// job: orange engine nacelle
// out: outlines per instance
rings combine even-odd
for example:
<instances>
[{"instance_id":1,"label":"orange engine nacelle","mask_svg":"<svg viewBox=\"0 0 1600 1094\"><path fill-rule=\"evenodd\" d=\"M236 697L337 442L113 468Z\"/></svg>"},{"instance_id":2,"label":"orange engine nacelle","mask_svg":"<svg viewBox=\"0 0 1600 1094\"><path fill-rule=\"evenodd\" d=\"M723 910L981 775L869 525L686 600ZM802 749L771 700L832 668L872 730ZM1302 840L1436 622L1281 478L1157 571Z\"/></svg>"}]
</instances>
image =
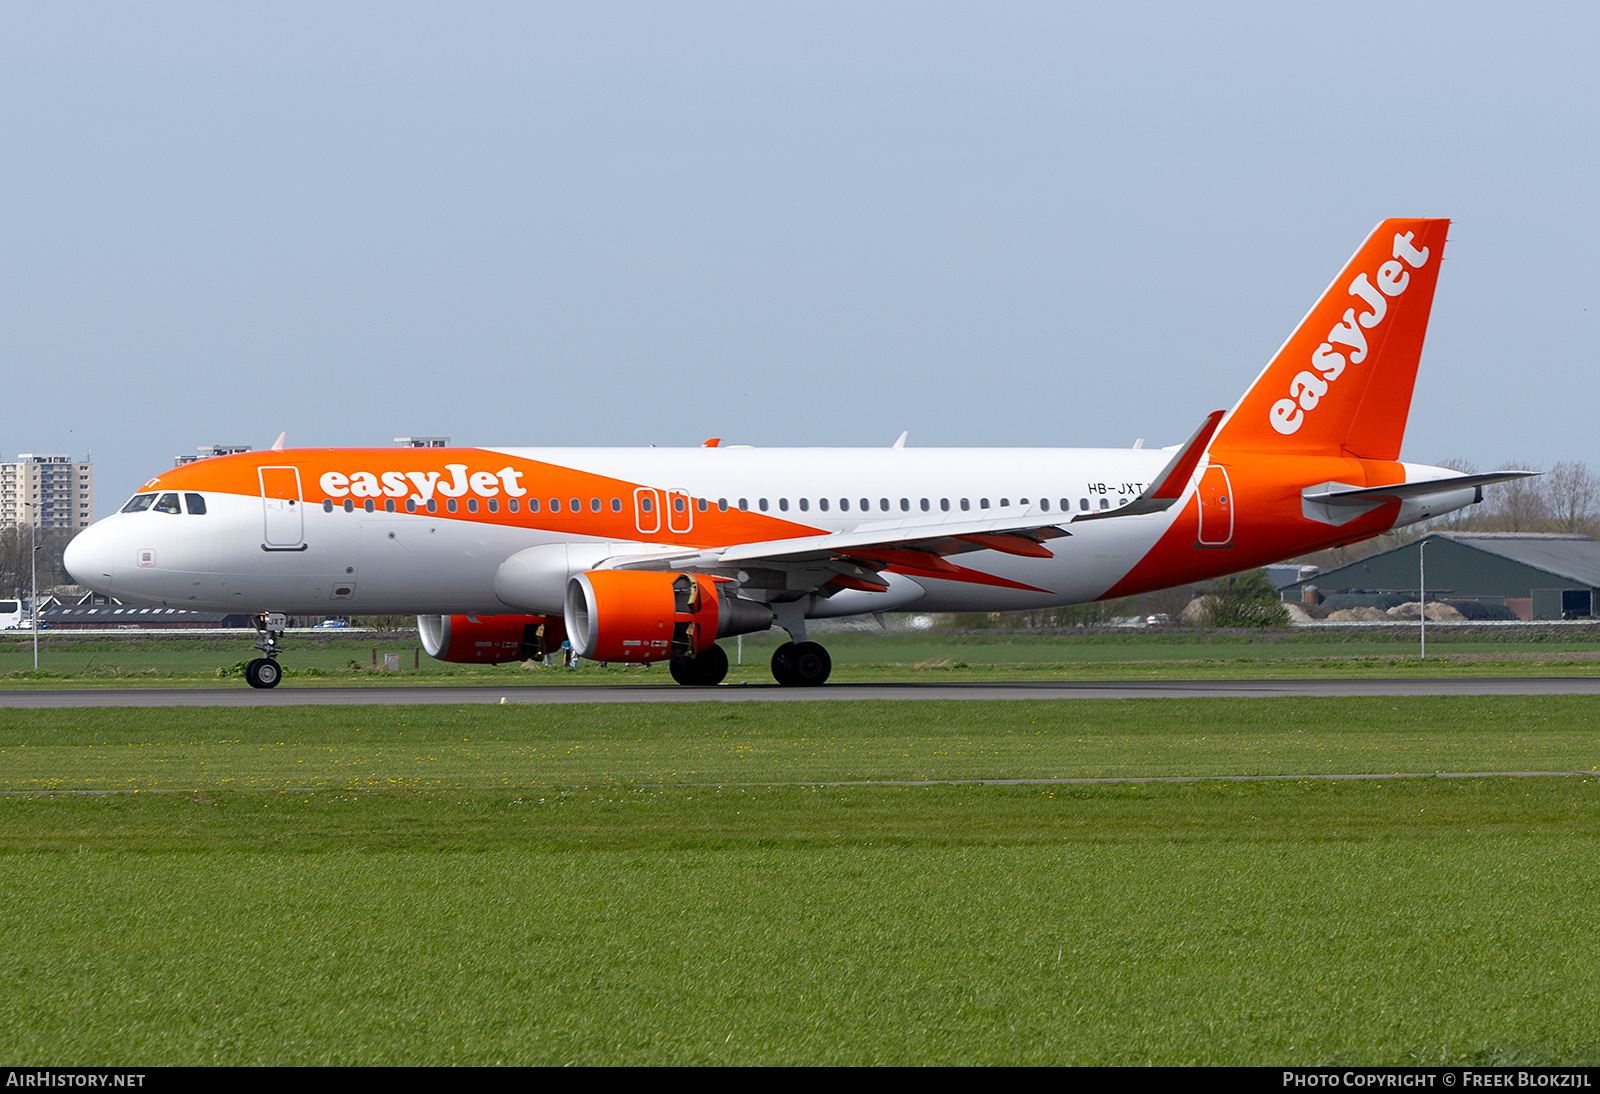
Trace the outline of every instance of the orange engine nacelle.
<instances>
[{"instance_id":1,"label":"orange engine nacelle","mask_svg":"<svg viewBox=\"0 0 1600 1094\"><path fill-rule=\"evenodd\" d=\"M424 649L435 659L455 663L478 664L495 664L514 661L541 660L559 647L566 634L562 619L533 615L490 615L418 616L418 632Z\"/></svg>"},{"instance_id":2,"label":"orange engine nacelle","mask_svg":"<svg viewBox=\"0 0 1600 1094\"><path fill-rule=\"evenodd\" d=\"M724 583L706 575L623 570L598 570L577 575L568 582L565 605L566 628L576 654L590 660L639 663L691 657L710 648L717 638L763 630L771 625L772 612L766 605L722 594L718 586Z\"/></svg>"}]
</instances>

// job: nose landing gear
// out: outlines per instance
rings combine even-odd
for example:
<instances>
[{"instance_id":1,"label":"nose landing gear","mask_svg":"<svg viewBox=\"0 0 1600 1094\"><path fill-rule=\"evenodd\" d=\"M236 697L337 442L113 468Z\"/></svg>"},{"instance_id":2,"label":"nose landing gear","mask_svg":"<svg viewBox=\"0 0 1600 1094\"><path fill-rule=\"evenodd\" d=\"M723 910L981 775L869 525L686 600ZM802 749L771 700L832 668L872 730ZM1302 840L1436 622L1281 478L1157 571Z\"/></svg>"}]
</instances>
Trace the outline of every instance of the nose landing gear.
<instances>
[{"instance_id":1,"label":"nose landing gear","mask_svg":"<svg viewBox=\"0 0 1600 1094\"><path fill-rule=\"evenodd\" d=\"M286 626L286 617L281 613L264 613L252 618L252 622L263 637L253 645L265 655L251 661L245 667L245 679L252 688L269 689L277 686L282 676L282 670L276 661Z\"/></svg>"}]
</instances>

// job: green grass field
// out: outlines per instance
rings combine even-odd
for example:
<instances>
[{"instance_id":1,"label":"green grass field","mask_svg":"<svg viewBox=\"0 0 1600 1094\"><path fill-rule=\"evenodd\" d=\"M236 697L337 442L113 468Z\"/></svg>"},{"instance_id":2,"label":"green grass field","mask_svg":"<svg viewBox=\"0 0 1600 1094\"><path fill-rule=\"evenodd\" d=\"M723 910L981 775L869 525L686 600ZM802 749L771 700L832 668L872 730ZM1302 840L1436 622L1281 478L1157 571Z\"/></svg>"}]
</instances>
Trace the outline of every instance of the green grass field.
<instances>
[{"instance_id":1,"label":"green grass field","mask_svg":"<svg viewBox=\"0 0 1600 1094\"><path fill-rule=\"evenodd\" d=\"M772 704L0 711L0 1054L20 1064L347 1063L1563 1063L1600 1061L1599 776L1044 785L802 785L849 779L980 779L1193 774L1595 770L1600 766L1600 699L1551 698Z\"/></svg>"},{"instance_id":2,"label":"green grass field","mask_svg":"<svg viewBox=\"0 0 1600 1094\"><path fill-rule=\"evenodd\" d=\"M1055 635L862 633L858 631L819 634L834 660L834 682L961 682L1142 679L1582 675L1600 674L1600 627L1435 628L1430 631L1428 660L1418 659L1417 633L1411 629L1281 629L1258 632L1166 632L1157 630ZM30 639L0 639L0 688L189 686L246 687L236 668L253 653L248 637L99 639L56 633L42 640L39 671L34 670ZM446 664L421 654L414 635L291 637L281 662L287 670L285 686L467 684L668 683L666 666L601 666L586 662L579 670ZM771 632L743 640L743 662L730 670L729 682L770 683L768 661L782 635ZM372 671L391 652L399 656L399 674ZM723 640L731 660L738 660L739 643Z\"/></svg>"}]
</instances>

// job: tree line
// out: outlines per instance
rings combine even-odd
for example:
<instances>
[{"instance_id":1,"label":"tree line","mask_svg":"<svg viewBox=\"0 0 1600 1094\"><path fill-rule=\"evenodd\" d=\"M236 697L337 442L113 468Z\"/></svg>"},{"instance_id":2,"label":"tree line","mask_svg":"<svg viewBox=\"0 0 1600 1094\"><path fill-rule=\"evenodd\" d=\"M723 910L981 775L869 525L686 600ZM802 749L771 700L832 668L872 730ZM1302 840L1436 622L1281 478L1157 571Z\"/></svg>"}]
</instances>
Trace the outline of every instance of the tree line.
<instances>
[{"instance_id":1,"label":"tree line","mask_svg":"<svg viewBox=\"0 0 1600 1094\"><path fill-rule=\"evenodd\" d=\"M69 529L38 529L34 534L26 524L0 528L0 595L27 598L32 587L33 573L30 559L37 544L37 579L41 597L47 595L55 586L66 583L69 579L62 560L63 552L75 533Z\"/></svg>"}]
</instances>

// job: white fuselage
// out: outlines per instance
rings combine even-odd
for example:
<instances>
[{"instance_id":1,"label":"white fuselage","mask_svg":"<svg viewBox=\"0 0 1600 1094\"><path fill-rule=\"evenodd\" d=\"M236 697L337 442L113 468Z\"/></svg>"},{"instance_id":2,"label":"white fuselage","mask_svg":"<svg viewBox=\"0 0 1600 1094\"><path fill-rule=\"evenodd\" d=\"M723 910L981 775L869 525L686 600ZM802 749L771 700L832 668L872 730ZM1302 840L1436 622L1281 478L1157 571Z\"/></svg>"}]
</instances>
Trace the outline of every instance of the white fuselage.
<instances>
[{"instance_id":1,"label":"white fuselage","mask_svg":"<svg viewBox=\"0 0 1600 1094\"><path fill-rule=\"evenodd\" d=\"M259 496L204 490L204 515L147 510L106 517L73 542L67 563L76 580L126 601L219 611L363 614L426 613L492 614L527 609L496 598L493 580L503 561L524 548L549 543L613 543L619 555L654 545L713 543L698 532L723 505L826 533L917 526L918 530L984 517L1036 517L1042 525L1126 504L1137 496L1172 455L1160 450L1025 449L499 449L478 451L655 487L687 498L682 512L637 513L633 496L616 498L635 518L631 536L574 534L573 528L547 528L551 498L570 510L573 490L560 476L516 480L530 498L544 498L540 513L492 524L463 513L384 511L382 499L334 504L328 512L309 481L299 509L300 549L264 550L265 501ZM917 576L927 595L915 599L918 611L1011 610L1094 600L1111 587L1148 551L1172 521L1170 512L1070 524L1071 535L1050 541L1048 560L984 550L954 556L963 569L1002 580L1002 585ZM848 597L862 611L876 611L870 593ZM595 498L578 496L586 516ZM598 498L603 512L613 507L613 497Z\"/></svg>"}]
</instances>

